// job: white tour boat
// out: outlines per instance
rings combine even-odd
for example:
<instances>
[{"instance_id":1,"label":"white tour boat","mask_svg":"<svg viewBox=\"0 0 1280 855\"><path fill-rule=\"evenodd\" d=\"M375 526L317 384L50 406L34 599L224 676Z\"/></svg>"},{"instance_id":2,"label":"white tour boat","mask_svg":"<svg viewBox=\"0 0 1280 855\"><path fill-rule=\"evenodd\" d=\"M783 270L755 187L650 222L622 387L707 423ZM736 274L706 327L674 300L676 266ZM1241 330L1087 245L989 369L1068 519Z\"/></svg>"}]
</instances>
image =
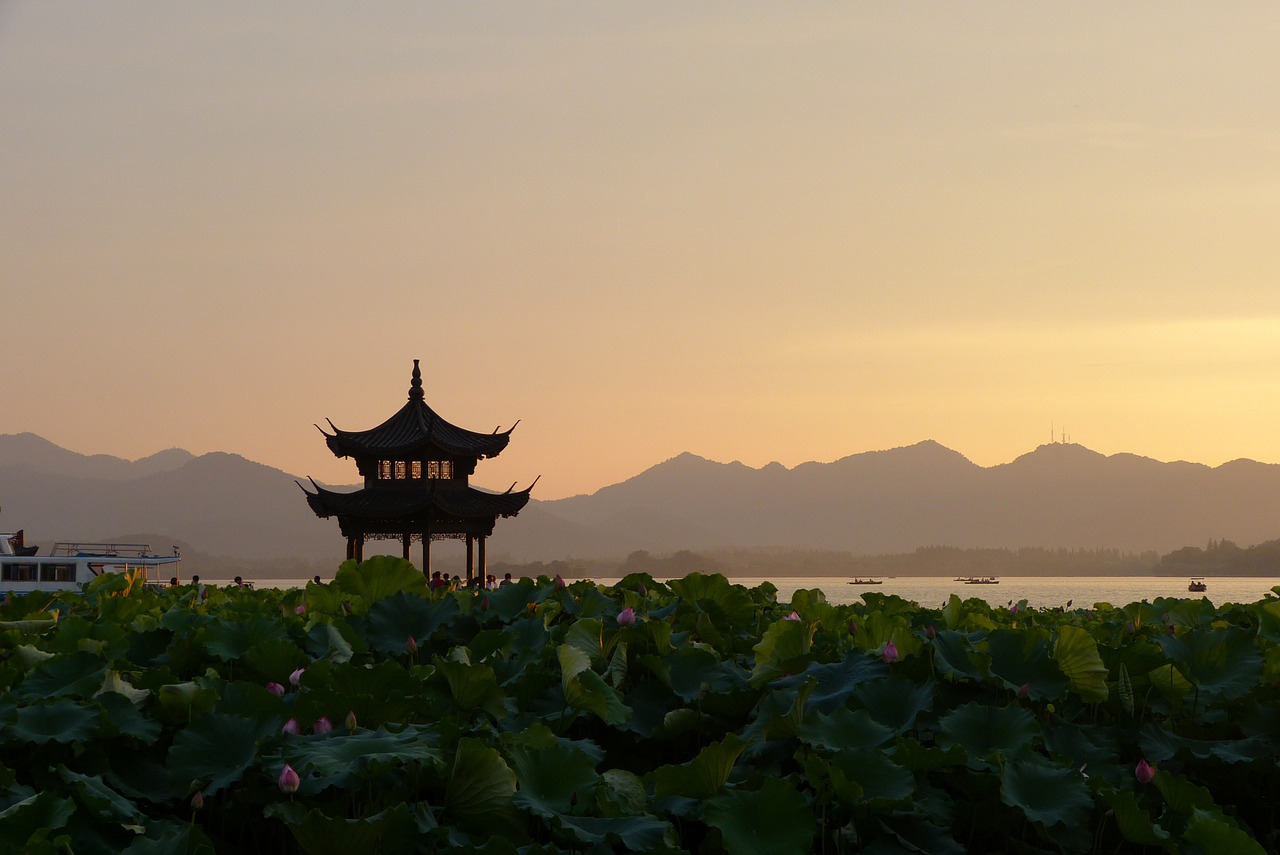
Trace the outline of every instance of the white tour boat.
<instances>
[{"instance_id":1,"label":"white tour boat","mask_svg":"<svg viewBox=\"0 0 1280 855\"><path fill-rule=\"evenodd\" d=\"M0 533L0 592L25 593L35 591L51 591L78 588L104 573L116 573L131 570L145 572L147 584L162 586L176 576L181 558L177 546L171 555L157 555L145 544L105 543L56 543L47 555L39 555L38 547L26 545L24 531L14 533Z\"/></svg>"}]
</instances>

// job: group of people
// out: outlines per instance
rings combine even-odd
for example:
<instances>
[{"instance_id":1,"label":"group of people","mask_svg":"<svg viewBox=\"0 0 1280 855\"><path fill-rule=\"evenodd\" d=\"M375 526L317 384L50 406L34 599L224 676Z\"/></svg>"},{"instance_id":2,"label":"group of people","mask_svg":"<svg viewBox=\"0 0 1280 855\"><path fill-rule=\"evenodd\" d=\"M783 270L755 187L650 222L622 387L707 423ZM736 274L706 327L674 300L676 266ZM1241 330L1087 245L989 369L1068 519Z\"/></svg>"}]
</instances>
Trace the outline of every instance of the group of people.
<instances>
[{"instance_id":1,"label":"group of people","mask_svg":"<svg viewBox=\"0 0 1280 855\"><path fill-rule=\"evenodd\" d=\"M479 589L492 590L512 584L513 580L510 573L506 573L501 581L497 580L496 576L492 574L486 576L482 585L479 577L475 577L470 580L464 581L458 575L448 576L439 571L434 571L429 582L429 589L434 590L442 588L449 588L453 590L468 589L478 590Z\"/></svg>"}]
</instances>

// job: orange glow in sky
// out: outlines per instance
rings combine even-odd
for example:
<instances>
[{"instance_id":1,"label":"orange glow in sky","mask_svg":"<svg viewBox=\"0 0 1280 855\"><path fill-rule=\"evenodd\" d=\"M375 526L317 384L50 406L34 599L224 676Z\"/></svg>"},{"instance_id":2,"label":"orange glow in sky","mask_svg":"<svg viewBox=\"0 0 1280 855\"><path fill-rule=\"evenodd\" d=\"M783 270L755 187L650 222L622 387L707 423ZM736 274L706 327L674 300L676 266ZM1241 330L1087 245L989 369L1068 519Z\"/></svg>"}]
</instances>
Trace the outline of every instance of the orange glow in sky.
<instances>
[{"instance_id":1,"label":"orange glow in sky","mask_svg":"<svg viewBox=\"0 0 1280 855\"><path fill-rule=\"evenodd\" d=\"M1280 463L1280 53L1280 9L1269 3L880 4L447 4L18 2L0 4L0 229L4 317L0 433L33 432L74 451L138 458L169 447L228 452L335 484L357 480L350 461L334 461L313 423L370 428L404 403L413 358L421 358L428 400L446 419L478 431L520 423L501 458L481 465L475 482L499 490L540 476L539 499L595 491L686 450L719 461L796 464L934 439L985 466L1006 462L1048 440L1051 426L1092 449L1215 464L1241 457Z\"/></svg>"}]
</instances>

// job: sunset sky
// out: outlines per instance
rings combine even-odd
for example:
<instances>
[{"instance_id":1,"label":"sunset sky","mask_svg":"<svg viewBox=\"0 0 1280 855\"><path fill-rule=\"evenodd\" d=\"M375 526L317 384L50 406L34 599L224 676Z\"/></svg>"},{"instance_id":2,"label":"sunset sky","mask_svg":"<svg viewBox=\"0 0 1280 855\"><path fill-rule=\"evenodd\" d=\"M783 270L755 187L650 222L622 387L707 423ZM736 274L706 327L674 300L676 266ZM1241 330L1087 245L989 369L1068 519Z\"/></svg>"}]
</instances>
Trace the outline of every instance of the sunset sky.
<instances>
[{"instance_id":1,"label":"sunset sky","mask_svg":"<svg viewBox=\"0 0 1280 855\"><path fill-rule=\"evenodd\" d=\"M139 458L170 447L227 452L334 484L356 481L353 463L333 459L313 423L368 429L403 405L413 358L422 359L427 399L444 418L481 432L521 422L502 457L481 465L474 483L499 490L543 476L533 495L548 499L597 490L687 450L714 460L790 466L934 439L984 466L1007 462L1049 440L1051 427L1093 450L1218 464L1241 456L1280 464L1280 5L1269 3L614 3L46 2L0 2L0 248L3 313L0 433L33 432L74 451Z\"/></svg>"}]
</instances>

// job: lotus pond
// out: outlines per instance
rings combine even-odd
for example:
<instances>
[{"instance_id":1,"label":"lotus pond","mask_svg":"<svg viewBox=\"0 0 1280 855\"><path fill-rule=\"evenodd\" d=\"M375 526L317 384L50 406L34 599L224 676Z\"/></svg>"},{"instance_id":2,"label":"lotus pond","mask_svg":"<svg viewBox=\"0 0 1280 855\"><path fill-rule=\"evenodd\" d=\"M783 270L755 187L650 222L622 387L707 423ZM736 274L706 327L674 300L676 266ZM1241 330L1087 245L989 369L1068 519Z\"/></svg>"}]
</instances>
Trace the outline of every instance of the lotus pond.
<instances>
[{"instance_id":1,"label":"lotus pond","mask_svg":"<svg viewBox=\"0 0 1280 855\"><path fill-rule=\"evenodd\" d=\"M157 592L126 576L102 577L83 591L6 598L0 611L0 848L24 852L289 852L660 853L1263 852L1280 850L1276 807L1280 800L1280 599L1214 607L1207 599L1173 599L1076 610L999 607L955 597L934 610L873 592L854 605L831 605L819 591L802 590L781 604L771 584L750 589L704 574L664 583L633 575L610 587L538 578L486 593L432 592L408 562L382 557L342 566L331 583L287 591L180 587Z\"/></svg>"}]
</instances>

